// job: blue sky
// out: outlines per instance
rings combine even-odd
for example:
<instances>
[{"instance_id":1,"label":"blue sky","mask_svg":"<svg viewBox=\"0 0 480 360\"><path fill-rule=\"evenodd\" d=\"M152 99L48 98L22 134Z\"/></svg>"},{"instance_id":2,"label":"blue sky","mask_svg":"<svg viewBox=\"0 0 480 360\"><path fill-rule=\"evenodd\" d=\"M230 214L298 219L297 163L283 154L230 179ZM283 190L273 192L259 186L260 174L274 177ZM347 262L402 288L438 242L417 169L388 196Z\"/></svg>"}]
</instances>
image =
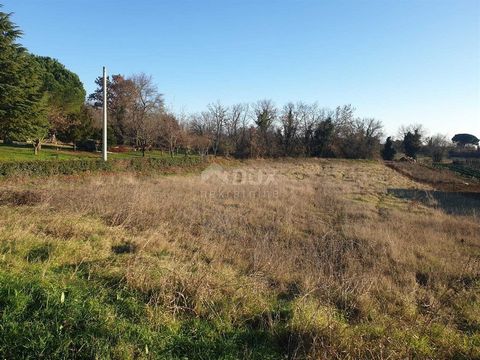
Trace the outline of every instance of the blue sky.
<instances>
[{"instance_id":1,"label":"blue sky","mask_svg":"<svg viewBox=\"0 0 480 360\"><path fill-rule=\"evenodd\" d=\"M270 98L278 105L291 101L317 102L327 107L350 103L356 107L358 115L379 118L385 125L387 134L396 134L399 126L414 123L423 123L431 134L439 132L451 135L457 132L470 132L480 136L480 0L269 0L211 0L205 1L195 0L102 0L0 0L4 5L3 11L14 12L13 20L26 32L22 42L31 52L56 58L79 75L89 93L93 90L95 78L105 63L111 73L130 74L140 72L152 74L168 105L176 111L194 112L204 109L207 104L219 100L226 104Z\"/></svg>"}]
</instances>

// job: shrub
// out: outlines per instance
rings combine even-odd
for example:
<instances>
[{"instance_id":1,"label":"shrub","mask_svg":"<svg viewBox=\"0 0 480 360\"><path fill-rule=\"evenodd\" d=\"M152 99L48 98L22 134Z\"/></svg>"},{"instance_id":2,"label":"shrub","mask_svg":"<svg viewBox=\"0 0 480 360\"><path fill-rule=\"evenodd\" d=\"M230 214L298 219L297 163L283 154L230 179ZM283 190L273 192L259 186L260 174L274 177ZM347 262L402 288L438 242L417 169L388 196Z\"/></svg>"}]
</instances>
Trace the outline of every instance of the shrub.
<instances>
[{"instance_id":1,"label":"shrub","mask_svg":"<svg viewBox=\"0 0 480 360\"><path fill-rule=\"evenodd\" d=\"M83 160L42 161L31 161L19 162L9 161L0 163L0 176L39 176L62 175L67 175L79 172L101 170L111 170L113 165L111 162L104 162L100 160L81 159Z\"/></svg>"},{"instance_id":2,"label":"shrub","mask_svg":"<svg viewBox=\"0 0 480 360\"><path fill-rule=\"evenodd\" d=\"M197 157L167 157L163 158L121 159L110 160L106 162L99 159L64 160L58 161L28 161L18 162L12 161L4 162L0 162L0 176L41 176L64 175L70 175L82 172L107 171L159 171L176 166L185 167L200 164L204 159Z\"/></svg>"},{"instance_id":3,"label":"shrub","mask_svg":"<svg viewBox=\"0 0 480 360\"><path fill-rule=\"evenodd\" d=\"M396 152L396 151L393 146L393 142L391 138L392 137L388 137L384 146L384 147L381 152L382 158L385 160L393 160L395 156Z\"/></svg>"}]
</instances>

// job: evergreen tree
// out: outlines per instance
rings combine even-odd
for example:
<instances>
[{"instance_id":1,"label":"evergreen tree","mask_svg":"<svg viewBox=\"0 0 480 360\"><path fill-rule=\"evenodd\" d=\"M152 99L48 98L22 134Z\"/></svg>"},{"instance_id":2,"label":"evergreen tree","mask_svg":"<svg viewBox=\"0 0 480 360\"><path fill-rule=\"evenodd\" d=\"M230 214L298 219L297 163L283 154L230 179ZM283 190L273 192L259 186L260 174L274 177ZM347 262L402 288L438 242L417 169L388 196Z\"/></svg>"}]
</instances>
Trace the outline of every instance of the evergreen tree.
<instances>
[{"instance_id":1,"label":"evergreen tree","mask_svg":"<svg viewBox=\"0 0 480 360\"><path fill-rule=\"evenodd\" d=\"M471 134L467 134L463 133L461 134L457 134L452 138L452 142L456 143L458 147L464 147L467 145L478 145L480 141L477 137Z\"/></svg>"},{"instance_id":2,"label":"evergreen tree","mask_svg":"<svg viewBox=\"0 0 480 360\"><path fill-rule=\"evenodd\" d=\"M382 158L385 160L393 160L396 153L396 151L394 147L393 146L393 142L390 136L386 140L384 147L381 151Z\"/></svg>"},{"instance_id":3,"label":"evergreen tree","mask_svg":"<svg viewBox=\"0 0 480 360\"><path fill-rule=\"evenodd\" d=\"M327 118L326 120L320 122L316 128L314 132L312 142L312 146L313 156L328 157L334 156L331 147L333 139L334 131L334 126L333 122L331 118Z\"/></svg>"},{"instance_id":4,"label":"evergreen tree","mask_svg":"<svg viewBox=\"0 0 480 360\"><path fill-rule=\"evenodd\" d=\"M14 140L21 141L33 140L37 145L46 134L48 126L45 108L46 100L41 90L41 80L38 75L40 71L39 66L28 53L17 41L21 37L22 33L16 25L11 21L9 13L0 12L0 137L9 142Z\"/></svg>"},{"instance_id":5,"label":"evergreen tree","mask_svg":"<svg viewBox=\"0 0 480 360\"><path fill-rule=\"evenodd\" d=\"M406 155L415 159L418 152L421 149L422 143L421 135L418 129L415 129L413 133L409 130L406 134L405 132L403 143L404 150Z\"/></svg>"},{"instance_id":6,"label":"evergreen tree","mask_svg":"<svg viewBox=\"0 0 480 360\"><path fill-rule=\"evenodd\" d=\"M114 142L120 144L128 143L128 140L133 136L129 132L129 112L133 106L138 93L135 85L131 79L127 79L119 74L111 77L107 77L107 91L108 97L107 102L109 115L108 117L109 125L112 129L112 133L115 137ZM97 86L94 92L88 96L88 100L97 108L103 106L103 77L99 77L94 81Z\"/></svg>"},{"instance_id":7,"label":"evergreen tree","mask_svg":"<svg viewBox=\"0 0 480 360\"><path fill-rule=\"evenodd\" d=\"M53 134L58 138L65 141L70 141L69 133L71 133L71 128L79 118L85 101L86 93L82 83L77 75L65 68L65 66L56 60L48 57L33 56L34 60L37 62L41 69L41 78L42 82L41 91L45 94L47 101L47 111L51 134Z\"/></svg>"}]
</instances>

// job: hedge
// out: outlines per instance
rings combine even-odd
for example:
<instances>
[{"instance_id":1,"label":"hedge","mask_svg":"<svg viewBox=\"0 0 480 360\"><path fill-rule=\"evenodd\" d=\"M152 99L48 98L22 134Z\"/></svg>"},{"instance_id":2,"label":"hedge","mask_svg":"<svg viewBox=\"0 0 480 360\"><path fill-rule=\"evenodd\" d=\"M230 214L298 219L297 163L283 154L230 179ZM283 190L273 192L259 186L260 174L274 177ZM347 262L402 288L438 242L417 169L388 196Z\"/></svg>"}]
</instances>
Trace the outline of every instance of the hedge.
<instances>
[{"instance_id":1,"label":"hedge","mask_svg":"<svg viewBox=\"0 0 480 360\"><path fill-rule=\"evenodd\" d=\"M199 164L204 160L199 157L167 157L163 158L145 158L123 159L116 159L105 162L99 159L52 160L40 161L12 161L0 162L0 176L41 176L64 175L69 175L82 172L109 171L140 171L142 172L167 170L175 166L186 167Z\"/></svg>"}]
</instances>

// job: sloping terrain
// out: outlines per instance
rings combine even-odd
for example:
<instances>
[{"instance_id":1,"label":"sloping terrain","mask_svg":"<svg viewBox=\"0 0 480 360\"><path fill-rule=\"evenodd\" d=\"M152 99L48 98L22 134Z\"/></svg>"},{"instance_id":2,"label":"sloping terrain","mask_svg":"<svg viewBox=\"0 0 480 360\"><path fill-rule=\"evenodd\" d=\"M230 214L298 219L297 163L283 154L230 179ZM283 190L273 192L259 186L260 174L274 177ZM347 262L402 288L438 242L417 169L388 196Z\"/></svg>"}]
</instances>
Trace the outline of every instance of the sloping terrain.
<instances>
[{"instance_id":1,"label":"sloping terrain","mask_svg":"<svg viewBox=\"0 0 480 360\"><path fill-rule=\"evenodd\" d=\"M213 165L198 175L146 176L124 173L113 176L100 175L76 177L3 181L0 199L0 355L5 358L96 358L269 359L367 358L375 359L434 358L475 358L480 356L480 222L476 212L449 213L436 198L412 199L399 193L434 190L428 185L422 185L375 161L309 160L249 161L237 166Z\"/></svg>"},{"instance_id":2,"label":"sloping terrain","mask_svg":"<svg viewBox=\"0 0 480 360\"><path fill-rule=\"evenodd\" d=\"M387 162L387 166L393 169L415 181L428 184L435 187L438 190L450 192L463 192L480 193L480 181L475 172L472 176L467 176L468 171L468 167L457 166L453 164L437 164L435 168L416 163L400 162L395 162ZM456 168L460 168L463 170L458 172L451 171ZM472 167L471 171L475 171ZM465 176L462 176L462 171Z\"/></svg>"}]
</instances>

